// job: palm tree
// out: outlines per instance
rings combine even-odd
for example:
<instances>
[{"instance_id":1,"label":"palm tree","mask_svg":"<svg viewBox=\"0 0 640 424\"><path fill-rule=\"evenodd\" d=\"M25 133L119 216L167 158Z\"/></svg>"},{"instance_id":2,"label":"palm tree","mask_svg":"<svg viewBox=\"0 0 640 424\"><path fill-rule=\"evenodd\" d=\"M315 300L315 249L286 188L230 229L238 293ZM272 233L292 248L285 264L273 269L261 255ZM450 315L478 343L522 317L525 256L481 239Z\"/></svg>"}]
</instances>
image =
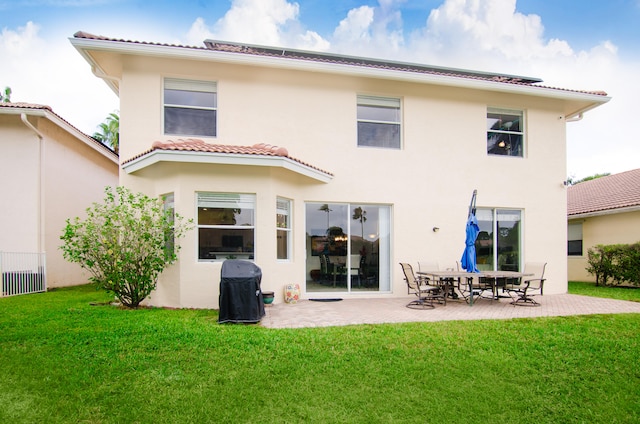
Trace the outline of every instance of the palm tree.
<instances>
[{"instance_id":1,"label":"palm tree","mask_svg":"<svg viewBox=\"0 0 640 424\"><path fill-rule=\"evenodd\" d=\"M100 132L94 132L93 138L94 138L103 144L110 147L117 153L119 152L119 116L117 112L111 112L104 122L99 125Z\"/></svg>"},{"instance_id":2,"label":"palm tree","mask_svg":"<svg viewBox=\"0 0 640 424\"><path fill-rule=\"evenodd\" d=\"M364 223L367 220L366 215L367 214L366 210L363 210L362 207L358 207L354 209L354 213L353 214L352 219L357 220L359 220L361 224L361 232L362 238L364 241Z\"/></svg>"},{"instance_id":3,"label":"palm tree","mask_svg":"<svg viewBox=\"0 0 640 424\"><path fill-rule=\"evenodd\" d=\"M321 211L323 211L327 213L327 229L329 229L329 215L332 210L333 209L330 209L328 204L324 204L318 209Z\"/></svg>"},{"instance_id":4,"label":"palm tree","mask_svg":"<svg viewBox=\"0 0 640 424\"><path fill-rule=\"evenodd\" d=\"M0 92L0 102L6 103L10 103L11 101L10 97L12 92L11 88L7 86L1 94Z\"/></svg>"}]
</instances>

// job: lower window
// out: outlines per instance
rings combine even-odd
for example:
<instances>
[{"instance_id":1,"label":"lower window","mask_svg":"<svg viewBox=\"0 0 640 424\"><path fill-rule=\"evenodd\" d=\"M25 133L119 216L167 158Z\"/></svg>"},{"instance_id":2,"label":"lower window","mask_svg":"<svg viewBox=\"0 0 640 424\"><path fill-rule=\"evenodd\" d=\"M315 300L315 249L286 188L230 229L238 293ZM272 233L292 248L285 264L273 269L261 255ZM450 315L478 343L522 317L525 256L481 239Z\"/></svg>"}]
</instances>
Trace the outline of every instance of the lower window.
<instances>
[{"instance_id":1,"label":"lower window","mask_svg":"<svg viewBox=\"0 0 640 424\"><path fill-rule=\"evenodd\" d=\"M582 222L578 223L572 223L568 224L568 256L583 256L583 243L582 226Z\"/></svg>"},{"instance_id":2,"label":"lower window","mask_svg":"<svg viewBox=\"0 0 640 424\"><path fill-rule=\"evenodd\" d=\"M221 193L201 193L197 193L198 255L199 260L254 259L255 233L255 195L251 194Z\"/></svg>"}]
</instances>

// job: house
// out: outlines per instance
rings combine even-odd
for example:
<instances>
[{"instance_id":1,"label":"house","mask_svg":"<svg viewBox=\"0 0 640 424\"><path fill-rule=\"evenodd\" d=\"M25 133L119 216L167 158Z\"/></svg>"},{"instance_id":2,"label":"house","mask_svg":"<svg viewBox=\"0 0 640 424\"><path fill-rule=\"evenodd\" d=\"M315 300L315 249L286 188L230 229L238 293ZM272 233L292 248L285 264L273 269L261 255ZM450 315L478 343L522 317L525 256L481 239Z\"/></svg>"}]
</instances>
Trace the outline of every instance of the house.
<instances>
[{"instance_id":1,"label":"house","mask_svg":"<svg viewBox=\"0 0 640 424\"><path fill-rule=\"evenodd\" d=\"M79 32L69 41L120 99L120 183L133 190L167 199L167 207L194 221L195 229L182 240L178 262L164 273L148 303L176 307L217 308L221 262L227 258L252 259L262 270L262 288L276 292L276 302L282 301L284 285L299 283L303 298L406 296L406 287L399 262L438 261L441 267L455 267L463 252L468 204L474 189L478 190L477 202L482 244L477 253L481 269L522 269L525 261L548 261L546 293L566 293L566 154L565 125L610 99L604 92L567 90L543 86L540 79L209 40L199 47L121 40Z\"/></svg>"},{"instance_id":2,"label":"house","mask_svg":"<svg viewBox=\"0 0 640 424\"><path fill-rule=\"evenodd\" d=\"M633 170L590 180L569 187L567 191L568 247L568 280L573 281L584 281L595 282L595 276L588 274L586 270L588 265L587 258L588 249L599 244L607 245L614 244L631 244L640 242L640 169Z\"/></svg>"},{"instance_id":3,"label":"house","mask_svg":"<svg viewBox=\"0 0 640 424\"><path fill-rule=\"evenodd\" d=\"M1 176L0 193L5 207L0 208L0 267L3 273L3 293L19 294L7 289L7 273L29 269L39 273L44 270L47 287L55 287L88 283L88 279L79 266L65 261L59 248L61 244L60 237L65 226L66 219L81 216L92 202L100 202L104 197L104 187L118 185L118 156L111 150L80 131L53 111L49 106L24 103L0 103L0 170ZM34 260L36 265L30 266L24 262Z\"/></svg>"}]
</instances>

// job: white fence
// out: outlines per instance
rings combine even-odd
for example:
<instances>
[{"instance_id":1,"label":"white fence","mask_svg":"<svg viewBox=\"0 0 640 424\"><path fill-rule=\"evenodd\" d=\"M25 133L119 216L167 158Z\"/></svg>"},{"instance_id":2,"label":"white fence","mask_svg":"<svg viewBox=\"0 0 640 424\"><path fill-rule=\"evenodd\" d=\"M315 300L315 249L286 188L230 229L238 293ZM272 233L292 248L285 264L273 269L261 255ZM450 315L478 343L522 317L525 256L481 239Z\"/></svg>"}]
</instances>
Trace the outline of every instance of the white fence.
<instances>
[{"instance_id":1,"label":"white fence","mask_svg":"<svg viewBox=\"0 0 640 424\"><path fill-rule=\"evenodd\" d=\"M8 296L46 291L46 274L45 253L9 252L0 252L0 274L2 277L2 289L1 296Z\"/></svg>"}]
</instances>

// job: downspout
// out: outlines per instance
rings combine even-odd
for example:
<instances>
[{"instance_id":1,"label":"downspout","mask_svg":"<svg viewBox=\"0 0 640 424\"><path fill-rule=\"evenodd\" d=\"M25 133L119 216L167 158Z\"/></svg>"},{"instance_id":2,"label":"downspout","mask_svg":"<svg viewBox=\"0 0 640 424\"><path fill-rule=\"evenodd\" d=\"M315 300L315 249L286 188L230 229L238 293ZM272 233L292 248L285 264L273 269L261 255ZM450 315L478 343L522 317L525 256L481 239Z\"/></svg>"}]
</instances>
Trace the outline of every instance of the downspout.
<instances>
[{"instance_id":1,"label":"downspout","mask_svg":"<svg viewBox=\"0 0 640 424\"><path fill-rule=\"evenodd\" d=\"M38 253L44 253L44 209L45 207L44 192L43 188L44 184L44 136L35 126L28 121L26 113L21 113L21 119L24 124L35 133L38 139L38 179L37 183L38 187L37 189L38 193L37 205L38 215Z\"/></svg>"}]
</instances>

